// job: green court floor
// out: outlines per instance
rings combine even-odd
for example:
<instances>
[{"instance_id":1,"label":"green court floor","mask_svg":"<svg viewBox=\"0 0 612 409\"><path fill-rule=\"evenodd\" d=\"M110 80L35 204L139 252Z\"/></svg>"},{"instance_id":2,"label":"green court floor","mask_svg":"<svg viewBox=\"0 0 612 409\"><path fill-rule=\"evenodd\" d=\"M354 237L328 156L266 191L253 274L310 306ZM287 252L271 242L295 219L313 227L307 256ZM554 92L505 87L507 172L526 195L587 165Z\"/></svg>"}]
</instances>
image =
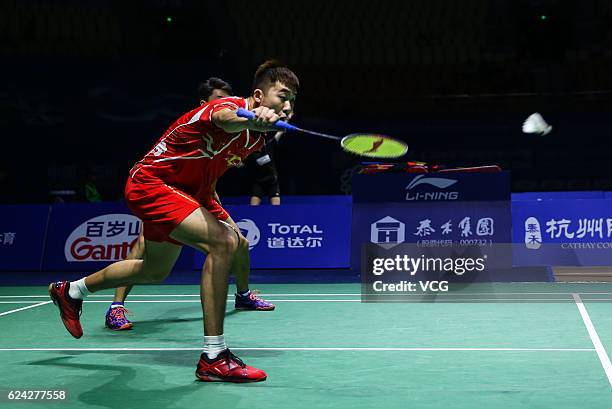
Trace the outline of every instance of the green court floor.
<instances>
[{"instance_id":1,"label":"green court floor","mask_svg":"<svg viewBox=\"0 0 612 409\"><path fill-rule=\"evenodd\" d=\"M254 384L203 383L195 381L194 372L202 342L201 310L196 286L138 286L126 305L133 313L134 331L112 332L104 328L103 319L110 300L110 291L88 297L82 318L85 335L79 340L73 339L61 324L56 307L48 302L45 287L0 287L0 364L0 390L31 388L39 390L67 389L68 399L60 403L41 402L11 403L0 397L0 408L293 408L612 408L612 370L607 353L612 347L612 292L609 285L491 284L483 287L471 286L454 295L452 302L443 302L393 303L361 303L358 284L276 285L259 285L264 297L278 304L274 312L235 312L229 298L226 322L226 340L235 353L248 363L266 370L269 376L266 382ZM513 298L526 293L533 294L534 300L512 302Z\"/></svg>"}]
</instances>

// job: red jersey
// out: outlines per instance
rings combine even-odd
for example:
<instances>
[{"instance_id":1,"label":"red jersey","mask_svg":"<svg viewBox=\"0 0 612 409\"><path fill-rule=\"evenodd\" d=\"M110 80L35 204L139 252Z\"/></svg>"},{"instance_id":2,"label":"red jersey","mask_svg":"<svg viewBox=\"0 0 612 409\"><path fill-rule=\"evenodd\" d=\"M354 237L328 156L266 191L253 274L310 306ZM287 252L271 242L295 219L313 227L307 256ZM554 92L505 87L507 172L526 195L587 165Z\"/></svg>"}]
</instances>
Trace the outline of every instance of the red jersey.
<instances>
[{"instance_id":1,"label":"red jersey","mask_svg":"<svg viewBox=\"0 0 612 409\"><path fill-rule=\"evenodd\" d=\"M236 97L229 97L215 100L199 107L185 114L172 124L155 145L130 171L130 176L136 181L147 182L151 177L159 179L164 183L178 188L198 200L211 197L215 183L228 168L239 166L246 157L263 147L265 139L263 133L247 130L233 134L227 133L212 122L212 114L223 109L248 108L246 99Z\"/></svg>"}]
</instances>

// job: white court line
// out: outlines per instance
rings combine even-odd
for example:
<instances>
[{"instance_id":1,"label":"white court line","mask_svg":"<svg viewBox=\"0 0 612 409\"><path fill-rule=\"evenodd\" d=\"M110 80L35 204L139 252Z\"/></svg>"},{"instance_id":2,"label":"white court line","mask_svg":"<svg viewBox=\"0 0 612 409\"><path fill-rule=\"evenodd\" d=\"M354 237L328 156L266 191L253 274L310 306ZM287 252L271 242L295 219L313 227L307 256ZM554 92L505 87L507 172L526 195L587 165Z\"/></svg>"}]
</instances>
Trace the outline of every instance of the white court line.
<instances>
[{"instance_id":1,"label":"white court line","mask_svg":"<svg viewBox=\"0 0 612 409\"><path fill-rule=\"evenodd\" d=\"M392 348L356 347L236 347L230 349L238 351L476 351L493 352L497 351L532 352L592 352L596 349L588 348L443 348L445 347L438 348L434 347ZM171 347L167 348L149 347L151 348L0 348L0 352L21 351L89 351L93 352L100 351L201 351L202 348Z\"/></svg>"},{"instance_id":2,"label":"white court line","mask_svg":"<svg viewBox=\"0 0 612 409\"><path fill-rule=\"evenodd\" d=\"M573 297L592 342L610 384L612 387L612 364L608 355L599 337L587 311L579 294L573 294Z\"/></svg>"},{"instance_id":3,"label":"white court line","mask_svg":"<svg viewBox=\"0 0 612 409\"><path fill-rule=\"evenodd\" d=\"M505 301L521 301L527 303L531 301L538 301L563 302L570 301L560 298L461 298L459 299L453 299L437 300L440 302L448 302ZM376 296L365 297L365 303L371 304L398 303L420 303L426 301L422 299L409 299L399 300L375 299ZM130 300L125 303L133 304L154 303L164 304L173 303L199 304L201 300ZM271 299L271 301L278 302L360 302L363 300L359 299L329 299L307 300L283 300ZM33 304L38 303L38 301L0 301L0 304ZM92 303L108 303L112 300L86 300L82 302L89 304ZM612 301L612 299L598 298L593 299L586 299L586 301ZM226 300L228 304L234 302L234 298Z\"/></svg>"},{"instance_id":4,"label":"white court line","mask_svg":"<svg viewBox=\"0 0 612 409\"><path fill-rule=\"evenodd\" d=\"M258 296L263 296L267 297L274 296L335 296L360 296L362 293L257 293ZM131 295L130 293L129 297L200 297L200 294L149 294L147 295L139 294ZM112 294L101 295L94 294L89 297L112 297Z\"/></svg>"},{"instance_id":5,"label":"white court line","mask_svg":"<svg viewBox=\"0 0 612 409\"><path fill-rule=\"evenodd\" d=\"M375 296L364 297L364 303L393 303L397 304L402 303L452 303L456 302L461 303L493 302L521 302L527 304L531 302L567 303L573 300L570 298L478 298L446 299L437 299L429 301L424 297L421 299L406 299L396 300L388 299L376 300ZM271 299L271 301L279 301L277 300Z\"/></svg>"},{"instance_id":6,"label":"white court line","mask_svg":"<svg viewBox=\"0 0 612 409\"><path fill-rule=\"evenodd\" d=\"M256 295L269 297L270 296L360 296L362 293L287 293L269 294L259 293ZM131 294L130 293L129 298L136 297L200 297L200 294ZM48 295L0 295L0 298L41 298L48 297ZM88 297L99 297L112 298L114 294L93 294Z\"/></svg>"},{"instance_id":7,"label":"white court line","mask_svg":"<svg viewBox=\"0 0 612 409\"><path fill-rule=\"evenodd\" d=\"M437 293L436 296L458 296L493 295L507 296L505 295L566 295L573 296L574 292L493 292L471 293L463 293L447 292L445 293ZM285 296L361 296L361 293L274 293L258 293L258 296L266 297ZM140 297L200 297L200 294L130 294L129 298ZM0 298L45 298L49 295L0 295ZM578 294L587 295L612 295L612 292L578 292ZM93 294L88 297L112 298L114 294ZM426 294L385 294L385 296L417 296Z\"/></svg>"},{"instance_id":8,"label":"white court line","mask_svg":"<svg viewBox=\"0 0 612 409\"><path fill-rule=\"evenodd\" d=\"M572 300L570 299L548 298L474 298L470 299L451 299L439 300L439 302L469 302L498 301L507 302L519 301L527 303L534 301L562 302L564 303ZM270 299L270 301L277 302L315 303L333 303L352 302L361 303L362 299ZM134 300L130 301L126 301L126 304L137 303L200 303L200 300ZM368 303L368 297L366 297L366 304L387 303L422 303L426 300L420 299L411 300L407 299L399 300L374 300L374 296L370 296L371 298ZM108 303L110 300L85 300L84 303ZM234 303L233 299L228 299L226 303Z\"/></svg>"},{"instance_id":9,"label":"white court line","mask_svg":"<svg viewBox=\"0 0 612 409\"><path fill-rule=\"evenodd\" d=\"M570 300L562 298L532 298L520 297L518 298L452 298L438 299L439 302L486 302L490 301L501 302L510 302L519 301L527 303L532 302L565 302ZM405 294L406 298L401 300L393 299L388 299L387 294L372 294L365 296L365 303L420 303L426 300L427 297L436 297L440 294L425 294L415 295ZM271 301L278 302L294 302L319 303L342 302L362 302L362 298L355 298L353 299L271 299ZM186 299L170 300L160 299L158 300L129 300L127 303L200 303L199 299ZM19 301L0 301L0 304L31 304L38 303L38 301ZM86 299L84 303L107 303L112 300L96 300ZM612 301L612 298L588 298L584 301ZM227 303L234 303L234 297L228 297ZM39 296L47 298L47 296ZM167 296L172 298L172 295Z\"/></svg>"},{"instance_id":10,"label":"white court line","mask_svg":"<svg viewBox=\"0 0 612 409\"><path fill-rule=\"evenodd\" d=\"M439 300L440 303L445 302L500 301L521 301L527 303L531 301L568 302L572 299L550 298L462 298L460 299L451 299ZM427 300L421 299L415 299L411 300L407 299L401 300L376 300L374 295L366 298L364 304L376 304L393 303L397 304L406 303L422 303ZM362 302L361 298L356 298L354 299L344 299L340 300L334 299L302 300L282 300L270 299L270 301L279 302ZM126 301L126 304L137 303L195 303L199 304L201 300L135 300L133 301ZM84 303L108 303L110 300L85 300ZM235 301L232 299L227 299L228 304Z\"/></svg>"},{"instance_id":11,"label":"white court line","mask_svg":"<svg viewBox=\"0 0 612 409\"><path fill-rule=\"evenodd\" d=\"M331 299L309 300L302 300L280 299L275 299L271 301L278 302L361 302L361 299ZM200 300L135 300L131 301L126 301L126 304L139 303L200 303ZM110 300L85 300L84 303L108 303ZM228 299L226 303L233 303L235 299Z\"/></svg>"},{"instance_id":12,"label":"white court line","mask_svg":"<svg viewBox=\"0 0 612 409\"><path fill-rule=\"evenodd\" d=\"M594 301L592 302L599 301L612 301L612 298L582 298L583 301Z\"/></svg>"},{"instance_id":13,"label":"white court line","mask_svg":"<svg viewBox=\"0 0 612 409\"><path fill-rule=\"evenodd\" d=\"M33 305L29 305L29 306L0 313L0 317L1 316L7 315L12 313L29 309L44 305L51 303L53 301L47 301L39 303Z\"/></svg>"}]
</instances>

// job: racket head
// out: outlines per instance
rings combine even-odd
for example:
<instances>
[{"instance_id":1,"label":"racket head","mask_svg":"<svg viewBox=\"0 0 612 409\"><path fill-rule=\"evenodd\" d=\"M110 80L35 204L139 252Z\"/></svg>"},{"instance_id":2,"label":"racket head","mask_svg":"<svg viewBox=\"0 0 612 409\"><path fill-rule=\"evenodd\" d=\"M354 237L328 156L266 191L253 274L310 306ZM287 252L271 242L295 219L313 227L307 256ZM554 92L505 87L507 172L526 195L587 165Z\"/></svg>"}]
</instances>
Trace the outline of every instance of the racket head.
<instances>
[{"instance_id":1,"label":"racket head","mask_svg":"<svg viewBox=\"0 0 612 409\"><path fill-rule=\"evenodd\" d=\"M388 136L379 134L363 133L355 133L345 136L341 141L341 145L344 150L348 152L356 155L374 158L398 158L404 156L408 151L408 145L404 142Z\"/></svg>"}]
</instances>

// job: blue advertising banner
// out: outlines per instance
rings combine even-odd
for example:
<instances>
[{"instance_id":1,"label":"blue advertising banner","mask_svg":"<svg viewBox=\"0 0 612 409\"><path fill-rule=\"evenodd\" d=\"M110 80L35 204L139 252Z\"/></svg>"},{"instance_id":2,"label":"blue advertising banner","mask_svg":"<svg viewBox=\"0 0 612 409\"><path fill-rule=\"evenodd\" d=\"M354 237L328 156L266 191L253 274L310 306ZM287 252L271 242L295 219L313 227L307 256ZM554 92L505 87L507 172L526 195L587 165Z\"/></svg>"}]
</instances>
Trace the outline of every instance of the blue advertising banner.
<instances>
[{"instance_id":1,"label":"blue advertising banner","mask_svg":"<svg viewBox=\"0 0 612 409\"><path fill-rule=\"evenodd\" d=\"M415 243L422 247L489 246L495 243L510 243L511 238L510 185L509 173L450 173L425 175L399 174L355 175L353 187L354 202L353 211L351 257L351 268L357 271L360 267L361 246L366 243L374 243L388 249L400 243ZM508 253L508 264L511 257Z\"/></svg>"},{"instance_id":2,"label":"blue advertising banner","mask_svg":"<svg viewBox=\"0 0 612 409\"><path fill-rule=\"evenodd\" d=\"M134 242L138 237L141 227L141 223L139 219L132 215L124 205L117 203L97 203L95 204L64 204L51 206L51 210L48 233L43 265L44 269L54 271L63 270L72 271L76 270L91 271L101 268L112 262L124 259Z\"/></svg>"},{"instance_id":3,"label":"blue advertising banner","mask_svg":"<svg viewBox=\"0 0 612 409\"><path fill-rule=\"evenodd\" d=\"M9 271L31 271L40 270L44 243L45 232L49 215L49 205L2 205L0 209L0 270Z\"/></svg>"},{"instance_id":4,"label":"blue advertising banner","mask_svg":"<svg viewBox=\"0 0 612 409\"><path fill-rule=\"evenodd\" d=\"M537 200L560 200L593 199L604 199L607 192L599 191L561 191L557 192L532 192L512 193L512 201Z\"/></svg>"},{"instance_id":5,"label":"blue advertising banner","mask_svg":"<svg viewBox=\"0 0 612 409\"><path fill-rule=\"evenodd\" d=\"M351 204L344 199L342 203L314 204L270 206L251 206L245 205L225 206L250 244L251 267L255 269L268 268L347 268L349 263ZM205 257L197 252L194 261L194 268L201 269Z\"/></svg>"},{"instance_id":6,"label":"blue advertising banner","mask_svg":"<svg viewBox=\"0 0 612 409\"><path fill-rule=\"evenodd\" d=\"M357 174L353 177L352 188L354 203L379 203L398 202L403 203L426 202L488 201L509 201L511 196L510 187L510 176L509 172L489 173L449 172L447 173L419 174L399 173L364 174Z\"/></svg>"},{"instance_id":7,"label":"blue advertising banner","mask_svg":"<svg viewBox=\"0 0 612 409\"><path fill-rule=\"evenodd\" d=\"M513 224L514 264L524 266L533 265L578 266L612 265L612 199L586 199L583 200L517 201L512 203Z\"/></svg>"},{"instance_id":8,"label":"blue advertising banner","mask_svg":"<svg viewBox=\"0 0 612 409\"><path fill-rule=\"evenodd\" d=\"M93 204L64 204L51 206L46 248L44 254L43 269L53 271L94 271L104 267L113 262L124 259L137 239L142 226L141 221L136 217L121 203L97 203ZM182 256L177 263L178 268L191 268L191 260L193 256L193 250L184 247Z\"/></svg>"}]
</instances>

